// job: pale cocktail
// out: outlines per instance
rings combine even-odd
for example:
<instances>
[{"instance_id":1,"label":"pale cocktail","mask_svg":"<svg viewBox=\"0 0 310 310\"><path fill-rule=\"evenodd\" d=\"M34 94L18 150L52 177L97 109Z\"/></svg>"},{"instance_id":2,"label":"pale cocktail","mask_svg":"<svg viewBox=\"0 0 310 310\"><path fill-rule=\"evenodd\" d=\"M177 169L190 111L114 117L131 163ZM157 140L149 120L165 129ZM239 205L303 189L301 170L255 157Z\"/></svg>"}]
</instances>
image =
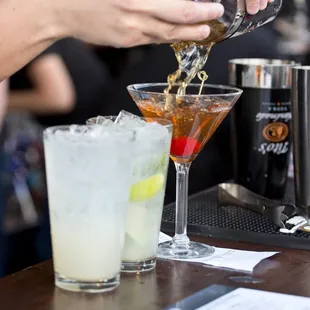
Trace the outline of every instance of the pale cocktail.
<instances>
[{"instance_id":1,"label":"pale cocktail","mask_svg":"<svg viewBox=\"0 0 310 310\"><path fill-rule=\"evenodd\" d=\"M121 263L121 254L123 249L125 232L125 221L132 178L132 168L131 161L134 143L134 132L116 127L90 126L74 126L49 127L44 133L44 142L51 227L52 244L56 286L73 291L101 292L113 289L119 284L119 275Z\"/></svg>"},{"instance_id":2,"label":"pale cocktail","mask_svg":"<svg viewBox=\"0 0 310 310\"><path fill-rule=\"evenodd\" d=\"M136 134L136 144L134 155L131 160L133 164L133 170L132 183L129 201L129 207L126 219L126 227L125 244L122 256L122 272L137 272L148 271L154 269L156 262L156 256L165 194L167 170L168 168L172 129L171 123L167 120L155 118L144 119L129 113L125 111L121 111L118 117L99 117L90 119L88 123L105 123L112 121L130 130L134 130Z\"/></svg>"}]
</instances>

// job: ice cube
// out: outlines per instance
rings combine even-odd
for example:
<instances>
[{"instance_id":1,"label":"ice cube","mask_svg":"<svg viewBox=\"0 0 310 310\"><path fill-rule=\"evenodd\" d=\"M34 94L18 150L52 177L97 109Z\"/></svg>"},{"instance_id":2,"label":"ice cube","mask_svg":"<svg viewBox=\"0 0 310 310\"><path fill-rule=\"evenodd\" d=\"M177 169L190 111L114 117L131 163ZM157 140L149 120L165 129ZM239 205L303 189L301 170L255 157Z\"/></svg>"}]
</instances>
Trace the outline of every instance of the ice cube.
<instances>
[{"instance_id":1,"label":"ice cube","mask_svg":"<svg viewBox=\"0 0 310 310\"><path fill-rule=\"evenodd\" d=\"M63 139L68 140L66 139L73 140L78 140L87 133L87 126L81 125L72 125L67 129L69 130L57 129L54 134L55 139Z\"/></svg>"},{"instance_id":2,"label":"ice cube","mask_svg":"<svg viewBox=\"0 0 310 310\"><path fill-rule=\"evenodd\" d=\"M144 119L138 116L124 110L122 110L118 115L114 123L125 127L130 129L134 129L138 127L142 127L145 126L146 123Z\"/></svg>"},{"instance_id":3,"label":"ice cube","mask_svg":"<svg viewBox=\"0 0 310 310\"><path fill-rule=\"evenodd\" d=\"M69 130L70 134L81 135L81 134L85 134L87 131L87 126L83 125L71 125L69 128Z\"/></svg>"},{"instance_id":4,"label":"ice cube","mask_svg":"<svg viewBox=\"0 0 310 310\"><path fill-rule=\"evenodd\" d=\"M106 129L105 127L100 125L96 125L96 126L89 127L88 129L88 133L90 137L96 138L101 136L105 133Z\"/></svg>"},{"instance_id":5,"label":"ice cube","mask_svg":"<svg viewBox=\"0 0 310 310\"><path fill-rule=\"evenodd\" d=\"M95 125L96 124L104 126L107 126L112 124L114 122L110 119L102 116L97 116L95 121Z\"/></svg>"},{"instance_id":6,"label":"ice cube","mask_svg":"<svg viewBox=\"0 0 310 310\"><path fill-rule=\"evenodd\" d=\"M154 122L149 122L151 123L145 123L145 126L141 128L137 128L136 133L137 131L137 139L159 140L163 139L167 139L168 131L168 129L164 126L158 123Z\"/></svg>"},{"instance_id":7,"label":"ice cube","mask_svg":"<svg viewBox=\"0 0 310 310\"><path fill-rule=\"evenodd\" d=\"M115 123L111 121L112 122L106 122L104 126L100 124L101 125L95 125L88 127L88 135L93 138L98 138L111 139L117 141L127 141L134 138L135 134L133 130L127 130L129 129L125 127Z\"/></svg>"},{"instance_id":8,"label":"ice cube","mask_svg":"<svg viewBox=\"0 0 310 310\"><path fill-rule=\"evenodd\" d=\"M161 125L157 123L148 123L143 127L137 128L135 129L136 133L136 140L139 146L138 148L140 152L144 152L148 153L157 152L162 149L166 149L168 144L170 144L171 139L171 135L166 127Z\"/></svg>"}]
</instances>

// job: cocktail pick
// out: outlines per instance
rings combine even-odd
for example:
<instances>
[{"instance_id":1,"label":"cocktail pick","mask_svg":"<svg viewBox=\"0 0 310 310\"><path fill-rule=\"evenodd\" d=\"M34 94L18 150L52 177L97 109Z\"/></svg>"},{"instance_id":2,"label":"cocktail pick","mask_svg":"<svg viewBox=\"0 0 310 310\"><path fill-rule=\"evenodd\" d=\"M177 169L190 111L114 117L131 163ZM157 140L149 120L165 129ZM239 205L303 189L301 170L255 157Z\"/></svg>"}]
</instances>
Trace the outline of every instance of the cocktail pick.
<instances>
[{"instance_id":1,"label":"cocktail pick","mask_svg":"<svg viewBox=\"0 0 310 310\"><path fill-rule=\"evenodd\" d=\"M208 76L206 72L204 71L199 71L197 75L201 82L201 85L199 91L199 95L201 95L204 85L205 82L208 78Z\"/></svg>"}]
</instances>

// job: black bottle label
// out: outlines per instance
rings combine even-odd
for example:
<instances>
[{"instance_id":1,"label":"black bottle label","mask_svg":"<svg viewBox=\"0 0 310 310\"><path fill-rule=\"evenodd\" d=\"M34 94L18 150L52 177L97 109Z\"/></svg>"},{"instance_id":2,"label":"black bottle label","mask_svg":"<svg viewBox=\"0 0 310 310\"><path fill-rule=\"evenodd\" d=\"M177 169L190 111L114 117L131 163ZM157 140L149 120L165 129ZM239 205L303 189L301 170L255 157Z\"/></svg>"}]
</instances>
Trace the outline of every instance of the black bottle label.
<instances>
[{"instance_id":1,"label":"black bottle label","mask_svg":"<svg viewBox=\"0 0 310 310\"><path fill-rule=\"evenodd\" d=\"M291 146L291 112L290 89L264 89L244 88L244 92L240 100L236 104L232 113L233 120L232 122L233 126L232 131L233 135L234 163L235 178L236 182L247 187L257 193L272 199L281 199L284 195L287 178L290 148Z\"/></svg>"}]
</instances>

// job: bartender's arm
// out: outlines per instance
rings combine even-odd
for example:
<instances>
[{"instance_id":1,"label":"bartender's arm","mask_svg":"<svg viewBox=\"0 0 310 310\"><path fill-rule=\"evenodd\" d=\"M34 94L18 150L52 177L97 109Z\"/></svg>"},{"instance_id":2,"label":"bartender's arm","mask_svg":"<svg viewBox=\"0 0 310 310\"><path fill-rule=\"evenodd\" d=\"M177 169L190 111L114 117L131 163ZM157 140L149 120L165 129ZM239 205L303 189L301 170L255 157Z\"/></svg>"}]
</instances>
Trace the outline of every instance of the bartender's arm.
<instances>
[{"instance_id":1,"label":"bartender's arm","mask_svg":"<svg viewBox=\"0 0 310 310\"><path fill-rule=\"evenodd\" d=\"M216 19L222 15L224 10L220 3L200 3L192 1L178 0L52 0L0 0L0 81L16 71L57 40L64 37L74 37L94 44L118 47L128 47L142 44L172 42L182 40L199 40L208 36L210 31L207 25L198 25L203 21Z\"/></svg>"},{"instance_id":2,"label":"bartender's arm","mask_svg":"<svg viewBox=\"0 0 310 310\"><path fill-rule=\"evenodd\" d=\"M49 0L0 0L0 81L12 74L57 40L66 37L74 37L93 44L120 47L127 47L146 44L171 42L183 40L198 40L206 38L210 32L209 27L200 23L218 18L223 14L223 8L221 4L217 3L176 0ZM258 10L266 7L268 0L247 0L249 14L255 14Z\"/></svg>"}]
</instances>

